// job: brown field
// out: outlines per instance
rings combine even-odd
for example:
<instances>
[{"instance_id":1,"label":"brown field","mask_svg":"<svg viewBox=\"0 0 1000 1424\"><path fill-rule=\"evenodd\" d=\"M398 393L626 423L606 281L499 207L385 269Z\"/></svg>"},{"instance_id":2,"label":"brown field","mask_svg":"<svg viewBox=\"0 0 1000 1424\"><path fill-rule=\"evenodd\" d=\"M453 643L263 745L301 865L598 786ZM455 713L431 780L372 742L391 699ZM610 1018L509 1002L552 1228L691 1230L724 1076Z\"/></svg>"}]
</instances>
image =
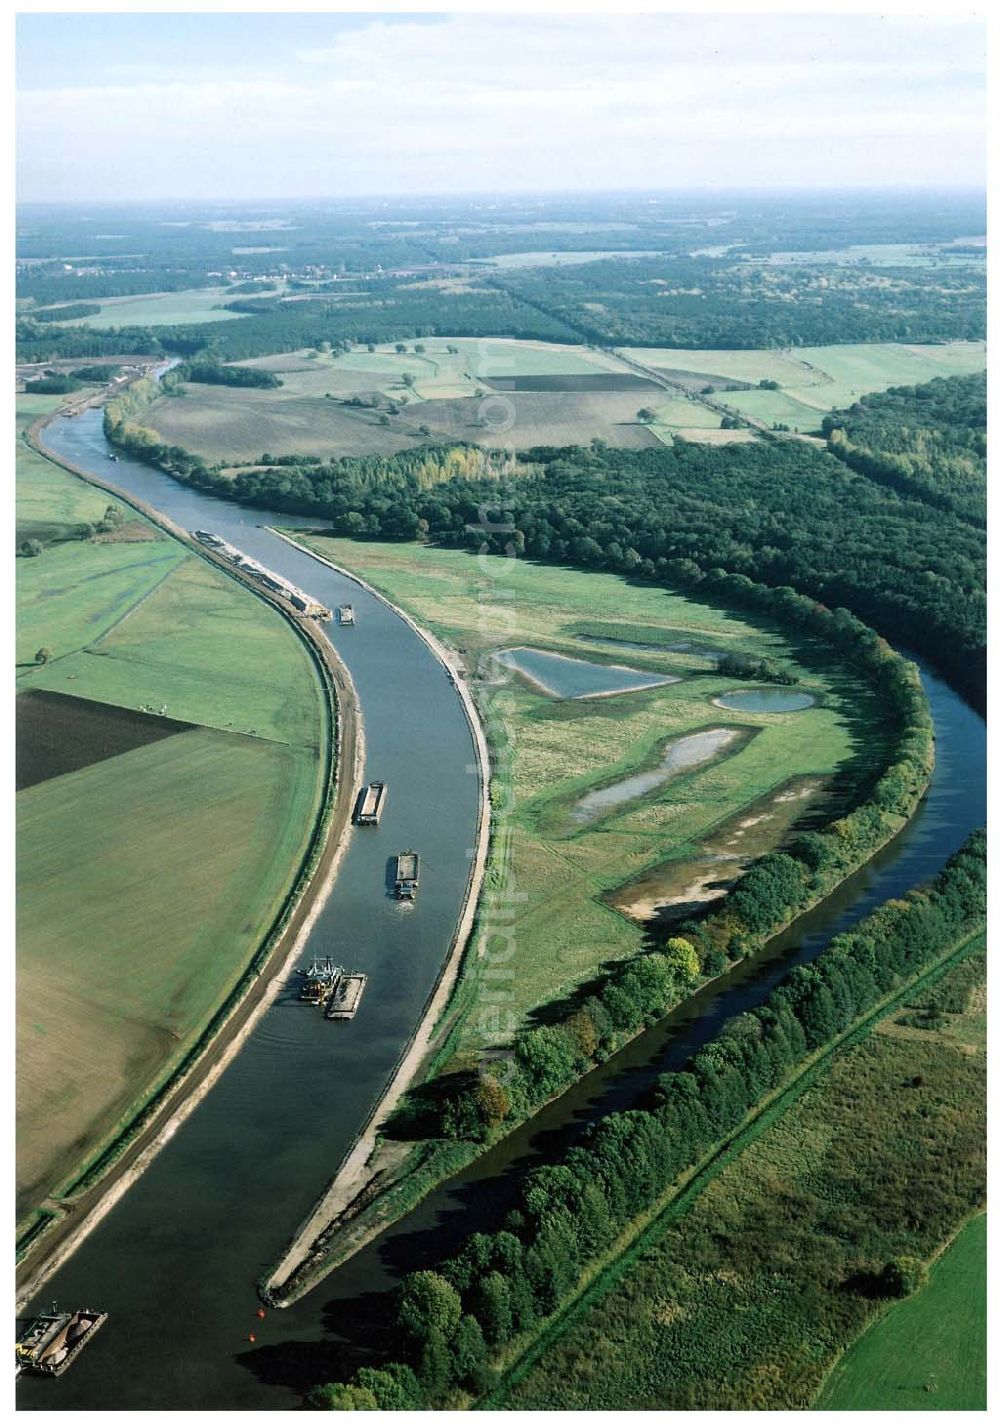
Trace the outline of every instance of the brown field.
<instances>
[{"instance_id":1,"label":"brown field","mask_svg":"<svg viewBox=\"0 0 1000 1424\"><path fill-rule=\"evenodd\" d=\"M16 789L20 790L191 729L192 724L52 691L33 689L21 694L16 703Z\"/></svg>"},{"instance_id":2,"label":"brown field","mask_svg":"<svg viewBox=\"0 0 1000 1424\"><path fill-rule=\"evenodd\" d=\"M253 462L263 454L303 453L332 457L380 452L394 453L419 443L419 437L380 427L372 413L343 408L337 401L304 397L283 398L283 391L205 389L205 393L190 391L184 398L165 398L152 404L143 421L171 443L179 445L212 461Z\"/></svg>"},{"instance_id":3,"label":"brown field","mask_svg":"<svg viewBox=\"0 0 1000 1424\"><path fill-rule=\"evenodd\" d=\"M513 391L495 392L484 399L427 400L407 411L398 424L428 425L433 435L494 446L510 446L521 449L543 444L556 446L586 443L595 437L624 448L642 448L659 443L653 431L636 421L636 413L643 403L642 391L604 392L583 393L560 391L533 392ZM507 415L513 420L508 430L502 427ZM484 429L481 417L495 424Z\"/></svg>"}]
</instances>

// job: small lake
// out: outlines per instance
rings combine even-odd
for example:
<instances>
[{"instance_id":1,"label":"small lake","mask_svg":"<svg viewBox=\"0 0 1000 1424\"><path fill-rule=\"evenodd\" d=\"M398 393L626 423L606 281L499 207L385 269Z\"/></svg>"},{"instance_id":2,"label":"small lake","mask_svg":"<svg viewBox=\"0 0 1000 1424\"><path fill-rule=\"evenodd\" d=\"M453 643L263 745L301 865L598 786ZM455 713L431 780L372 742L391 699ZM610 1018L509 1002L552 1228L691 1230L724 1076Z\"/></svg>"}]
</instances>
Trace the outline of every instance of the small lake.
<instances>
[{"instance_id":1,"label":"small lake","mask_svg":"<svg viewBox=\"0 0 1000 1424\"><path fill-rule=\"evenodd\" d=\"M799 711L814 705L816 699L810 694L783 688L748 688L721 695L713 699L714 704L729 709L747 712L770 713L779 713Z\"/></svg>"},{"instance_id":2,"label":"small lake","mask_svg":"<svg viewBox=\"0 0 1000 1424\"><path fill-rule=\"evenodd\" d=\"M606 696L665 685L680 681L678 677L617 665L606 665L530 648L523 647L505 650L499 654L499 661L518 672L542 691L555 697L567 699Z\"/></svg>"},{"instance_id":3,"label":"small lake","mask_svg":"<svg viewBox=\"0 0 1000 1424\"><path fill-rule=\"evenodd\" d=\"M615 783L586 793L571 810L569 819L575 826L584 825L613 809L636 799L663 785L681 773L703 764L740 736L740 732L732 728L709 728L680 738L668 745L659 764L653 768L633 774Z\"/></svg>"}]
</instances>

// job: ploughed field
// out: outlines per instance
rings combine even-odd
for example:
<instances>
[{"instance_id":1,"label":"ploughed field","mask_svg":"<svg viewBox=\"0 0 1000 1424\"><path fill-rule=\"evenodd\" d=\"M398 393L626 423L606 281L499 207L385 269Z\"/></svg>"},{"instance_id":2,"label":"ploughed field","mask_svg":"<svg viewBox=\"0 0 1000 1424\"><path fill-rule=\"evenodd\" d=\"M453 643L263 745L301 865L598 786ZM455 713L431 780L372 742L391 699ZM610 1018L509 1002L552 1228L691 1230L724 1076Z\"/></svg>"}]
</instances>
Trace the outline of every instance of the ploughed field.
<instances>
[{"instance_id":1,"label":"ploughed field","mask_svg":"<svg viewBox=\"0 0 1000 1424\"><path fill-rule=\"evenodd\" d=\"M679 594L631 585L613 575L569 570L418 545L372 544L310 536L316 550L360 574L461 652L486 723L494 769L495 836L484 904L508 880L520 896L512 920L514 943L505 1011L491 1028L470 1017L463 1029L465 1047L508 1036L513 1023L585 982L606 962L634 954L644 943L643 921L656 917L665 927L688 908L716 897L752 860L813 819L837 814L849 789L876 769L882 753L878 706L866 688L815 645ZM732 710L713 705L718 695L747 686L717 673L714 660L727 649L770 657L801 679L794 691L812 695L813 706L794 712Z\"/></svg>"},{"instance_id":2,"label":"ploughed field","mask_svg":"<svg viewBox=\"0 0 1000 1424\"><path fill-rule=\"evenodd\" d=\"M420 341L357 349L341 355L310 349L238 363L273 373L283 384L274 390L188 384L182 396L162 396L142 419L165 440L227 467L257 462L262 455L305 454L328 458L376 453L391 454L433 440L527 449L535 445L585 444L595 438L626 448L640 448L676 437L719 444L755 438L753 429L722 429L721 402L736 415L809 433L817 430L824 414L872 391L983 369L984 343L956 342L933 346L882 344L753 351L693 351L635 348L622 353L660 373L678 388L672 391L643 376L613 354L585 347L511 340L434 337ZM761 380L778 381L778 390L760 390ZM712 407L700 399L708 389Z\"/></svg>"},{"instance_id":3,"label":"ploughed field","mask_svg":"<svg viewBox=\"0 0 1000 1424\"><path fill-rule=\"evenodd\" d=\"M307 652L279 614L139 517L132 520L148 537L138 544L69 535L77 522L99 520L110 497L18 445L18 524L49 531L40 555L18 559L17 1030L18 1213L22 1215L65 1189L181 1058L254 956L299 870L319 808L321 752L327 731L318 677Z\"/></svg>"},{"instance_id":4,"label":"ploughed field","mask_svg":"<svg viewBox=\"0 0 1000 1424\"><path fill-rule=\"evenodd\" d=\"M18 791L190 729L191 725L162 717L34 688L22 694L17 705L16 736L16 787Z\"/></svg>"}]
</instances>

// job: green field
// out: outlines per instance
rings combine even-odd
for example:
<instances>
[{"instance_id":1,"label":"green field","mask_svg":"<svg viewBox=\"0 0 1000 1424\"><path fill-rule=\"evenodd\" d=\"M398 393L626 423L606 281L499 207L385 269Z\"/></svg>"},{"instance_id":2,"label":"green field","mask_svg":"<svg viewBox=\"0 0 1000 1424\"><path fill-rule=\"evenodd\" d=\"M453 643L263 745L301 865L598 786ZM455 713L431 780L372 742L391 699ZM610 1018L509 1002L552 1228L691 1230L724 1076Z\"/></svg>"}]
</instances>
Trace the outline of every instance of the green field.
<instances>
[{"instance_id":1,"label":"green field","mask_svg":"<svg viewBox=\"0 0 1000 1424\"><path fill-rule=\"evenodd\" d=\"M112 327L178 325L237 319L243 314L220 309L223 301L236 299L225 286L154 294L111 298L92 304L100 306L100 312L85 318L72 320L69 324L86 326L98 330L106 330Z\"/></svg>"},{"instance_id":2,"label":"green field","mask_svg":"<svg viewBox=\"0 0 1000 1424\"><path fill-rule=\"evenodd\" d=\"M986 1338L986 1214L980 1214L965 1227L932 1268L928 1284L914 1296L892 1308L867 1331L838 1364L815 1406L824 1410L986 1410Z\"/></svg>"},{"instance_id":3,"label":"green field","mask_svg":"<svg viewBox=\"0 0 1000 1424\"><path fill-rule=\"evenodd\" d=\"M730 350L726 351L640 348L626 350L627 355L665 372L678 373L686 382L692 373L707 380L736 381L754 384L764 379L778 381L781 390L720 391L717 397L736 410L769 424L782 423L805 432L818 429L823 413L850 405L861 396L893 386L923 383L940 376L969 374L985 369L985 342L955 342L928 346L881 343L756 351ZM696 390L700 381L687 382Z\"/></svg>"},{"instance_id":4,"label":"green field","mask_svg":"<svg viewBox=\"0 0 1000 1424\"><path fill-rule=\"evenodd\" d=\"M358 572L462 653L473 677L493 675L491 649L523 645L682 676L682 681L661 688L591 701L559 701L532 690L519 679L497 688L478 682L476 689L496 746L514 746L508 766L501 756L500 785L510 784L515 810L498 822L497 857L509 848L511 876L526 899L517 911L513 1010L520 1017L585 980L605 962L636 952L643 931L602 898L653 865L691 862L692 885L704 874L699 861L705 839L754 831L756 854L768 848L768 829L780 822L769 799L799 775L826 782L847 766L879 755L875 708L867 691L805 643L792 647L779 632L757 626L739 616L663 590L631 586L613 575L581 572L413 545L359 544L346 540L313 538L314 548ZM643 651L617 646L612 637L637 641L684 641L755 652L798 665L803 685L821 700L808 711L783 715L727 712L713 706L711 698L737 684L714 673L704 658L680 651ZM736 751L579 830L568 819L575 801L593 786L624 777L658 757L663 741L703 727L751 728L757 733ZM589 631L606 639L591 643L576 636Z\"/></svg>"},{"instance_id":5,"label":"green field","mask_svg":"<svg viewBox=\"0 0 1000 1424\"><path fill-rule=\"evenodd\" d=\"M23 790L17 795L18 875L18 1207L34 1206L58 1186L195 1040L199 1030L236 981L296 872L315 813L316 757L313 750L202 729L181 734Z\"/></svg>"},{"instance_id":6,"label":"green field","mask_svg":"<svg viewBox=\"0 0 1000 1424\"><path fill-rule=\"evenodd\" d=\"M967 1409L983 1407L984 1343L981 1224L963 1231L951 1269L943 1257L925 1290L889 1308L869 1282L885 1262L900 1256L931 1258L985 1193L985 1054L981 1041L985 964L983 935L977 950L916 1002L943 996L950 1032L905 1029L892 1021L835 1058L825 1074L710 1180L685 1214L665 1220L604 1295L548 1334L549 1347L493 1407L540 1410L798 1410L810 1407L833 1360L860 1335L842 1365L858 1361L865 1381L838 1389L839 1368L819 1409Z\"/></svg>"},{"instance_id":7,"label":"green field","mask_svg":"<svg viewBox=\"0 0 1000 1424\"><path fill-rule=\"evenodd\" d=\"M100 517L110 497L17 444L17 526L52 536L37 558L18 558L17 690L43 689L132 710L148 706L191 728L39 781L18 793L18 1211L34 1208L102 1144L182 1056L253 957L299 869L319 810L322 751L329 733L319 680L309 653L278 613L140 518L130 516L126 542L58 541L67 524ZM40 646L53 654L43 666L33 661Z\"/></svg>"}]
</instances>

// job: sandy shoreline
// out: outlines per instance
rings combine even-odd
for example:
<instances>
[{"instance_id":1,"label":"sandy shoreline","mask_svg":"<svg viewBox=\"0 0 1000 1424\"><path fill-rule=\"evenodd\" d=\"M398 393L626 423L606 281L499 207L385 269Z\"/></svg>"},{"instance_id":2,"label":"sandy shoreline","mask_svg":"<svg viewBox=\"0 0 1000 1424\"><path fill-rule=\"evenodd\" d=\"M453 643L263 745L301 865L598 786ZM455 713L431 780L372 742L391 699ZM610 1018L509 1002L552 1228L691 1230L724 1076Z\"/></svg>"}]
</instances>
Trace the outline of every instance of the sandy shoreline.
<instances>
[{"instance_id":1,"label":"sandy shoreline","mask_svg":"<svg viewBox=\"0 0 1000 1424\"><path fill-rule=\"evenodd\" d=\"M191 1065L177 1075L159 1108L95 1185L63 1205L63 1214L39 1238L36 1250L29 1250L17 1273L17 1308L22 1308L110 1211L213 1086L245 1042L277 994L329 896L349 840L352 809L359 789L364 761L364 735L359 703L351 676L331 643L310 620L296 617L281 601L270 597L190 538L188 533L140 499L45 450L36 440L40 431L59 411L35 421L25 433L29 444L45 458L123 500L198 554L277 608L310 645L329 701L333 741L328 753L336 758L327 771L326 793L317 813L319 836L318 856L310 869L304 869L289 898L290 911L265 965L245 988L222 1025Z\"/></svg>"},{"instance_id":2,"label":"sandy shoreline","mask_svg":"<svg viewBox=\"0 0 1000 1424\"><path fill-rule=\"evenodd\" d=\"M490 825L489 796L490 763L485 736L472 696L462 677L460 661L441 642L357 574L322 556L279 529L272 530L299 550L357 583L400 616L423 640L448 673L462 703L476 746L480 785L480 801L475 850L462 912L447 956L418 1023L370 1115L315 1207L299 1227L286 1251L266 1279L262 1293L273 1305L286 1306L308 1289L308 1285L281 1296L296 1272L305 1264L320 1238L358 1195L373 1181L377 1171L371 1164L381 1129L418 1073L430 1047L440 1018L452 995L473 926L486 867Z\"/></svg>"}]
</instances>

